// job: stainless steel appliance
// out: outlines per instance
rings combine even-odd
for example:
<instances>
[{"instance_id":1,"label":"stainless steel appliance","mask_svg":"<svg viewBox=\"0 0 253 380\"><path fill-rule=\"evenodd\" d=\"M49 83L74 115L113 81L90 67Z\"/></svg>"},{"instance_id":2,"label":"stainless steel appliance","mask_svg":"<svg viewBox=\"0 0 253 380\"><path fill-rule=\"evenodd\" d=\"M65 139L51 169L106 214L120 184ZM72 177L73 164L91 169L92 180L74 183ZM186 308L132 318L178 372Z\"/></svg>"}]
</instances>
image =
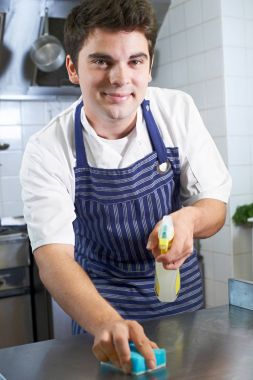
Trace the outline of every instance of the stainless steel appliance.
<instances>
[{"instance_id":1,"label":"stainless steel appliance","mask_svg":"<svg viewBox=\"0 0 253 380\"><path fill-rule=\"evenodd\" d=\"M2 218L0 225L0 348L7 347L56 338L63 338L71 335L71 319L58 305L51 297L40 280L37 267L32 253L29 239L25 225L12 224L20 220L19 219L7 218ZM3 223L12 223L4 227Z\"/></svg>"},{"instance_id":2,"label":"stainless steel appliance","mask_svg":"<svg viewBox=\"0 0 253 380\"><path fill-rule=\"evenodd\" d=\"M31 285L30 268L29 243L27 232L21 232L12 228L1 227L0 230L0 332L0 348L23 344L33 342L34 338L32 310Z\"/></svg>"}]
</instances>

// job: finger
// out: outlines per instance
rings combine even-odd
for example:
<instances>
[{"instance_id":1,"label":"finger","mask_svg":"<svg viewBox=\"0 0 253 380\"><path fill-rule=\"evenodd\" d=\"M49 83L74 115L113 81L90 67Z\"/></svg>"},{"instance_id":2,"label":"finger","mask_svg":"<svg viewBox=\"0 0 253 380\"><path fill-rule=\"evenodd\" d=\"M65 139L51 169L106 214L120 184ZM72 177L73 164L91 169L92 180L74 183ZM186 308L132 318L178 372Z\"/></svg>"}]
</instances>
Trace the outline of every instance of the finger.
<instances>
[{"instance_id":1,"label":"finger","mask_svg":"<svg viewBox=\"0 0 253 380\"><path fill-rule=\"evenodd\" d=\"M112 362L115 366L120 366L120 362L116 351L113 343L111 337L106 339L104 336L99 342L98 344L93 346L93 351L96 357L98 357L100 361L108 361Z\"/></svg>"},{"instance_id":2,"label":"finger","mask_svg":"<svg viewBox=\"0 0 253 380\"><path fill-rule=\"evenodd\" d=\"M159 247L158 246L157 244L155 247L155 248L152 249L152 253L155 259L161 255L161 252Z\"/></svg>"},{"instance_id":3,"label":"finger","mask_svg":"<svg viewBox=\"0 0 253 380\"><path fill-rule=\"evenodd\" d=\"M93 349L92 350L94 354L98 361L106 362L110 360L109 359L107 355L99 348L101 347L96 346L98 347L93 347Z\"/></svg>"},{"instance_id":4,"label":"finger","mask_svg":"<svg viewBox=\"0 0 253 380\"><path fill-rule=\"evenodd\" d=\"M185 257L185 258L177 260L175 262L167 264L168 263L163 263L163 267L168 270L170 270L179 269L187 258L188 256Z\"/></svg>"},{"instance_id":5,"label":"finger","mask_svg":"<svg viewBox=\"0 0 253 380\"><path fill-rule=\"evenodd\" d=\"M154 342L150 340L151 341L149 341L152 348L152 349L157 348L155 349L159 348L157 344Z\"/></svg>"},{"instance_id":6,"label":"finger","mask_svg":"<svg viewBox=\"0 0 253 380\"><path fill-rule=\"evenodd\" d=\"M173 264L180 261L181 263L183 262L191 255L192 251L193 250L183 250L179 251L179 250L175 252L170 252L166 254L160 254L160 255L156 257L156 261L165 264Z\"/></svg>"},{"instance_id":7,"label":"finger","mask_svg":"<svg viewBox=\"0 0 253 380\"><path fill-rule=\"evenodd\" d=\"M133 323L130 327L130 339L134 342L136 347L138 351L142 354L146 361L149 369L154 369L156 366L156 359L150 341L145 334L143 329L136 321L136 324ZM138 326L135 325L137 324Z\"/></svg>"},{"instance_id":8,"label":"finger","mask_svg":"<svg viewBox=\"0 0 253 380\"><path fill-rule=\"evenodd\" d=\"M116 349L119 360L120 367L122 368L125 373L130 373L131 371L131 355L130 351L128 338L125 339L121 337L122 338L117 338L114 340L115 348Z\"/></svg>"}]
</instances>

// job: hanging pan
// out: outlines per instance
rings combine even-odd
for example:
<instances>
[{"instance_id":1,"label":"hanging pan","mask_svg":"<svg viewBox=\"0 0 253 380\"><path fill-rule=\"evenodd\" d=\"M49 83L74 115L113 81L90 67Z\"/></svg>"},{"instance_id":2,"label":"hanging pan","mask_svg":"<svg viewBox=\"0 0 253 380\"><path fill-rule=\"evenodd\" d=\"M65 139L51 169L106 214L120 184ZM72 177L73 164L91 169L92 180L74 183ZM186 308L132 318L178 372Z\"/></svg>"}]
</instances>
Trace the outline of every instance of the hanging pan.
<instances>
[{"instance_id":1,"label":"hanging pan","mask_svg":"<svg viewBox=\"0 0 253 380\"><path fill-rule=\"evenodd\" d=\"M54 36L49 34L48 17L48 8L45 8L44 25L42 32L44 28L44 33L34 42L30 51L30 56L32 60L38 68L42 71L47 72L51 72L56 70L62 66L65 60L65 52L63 47L60 41Z\"/></svg>"}]
</instances>

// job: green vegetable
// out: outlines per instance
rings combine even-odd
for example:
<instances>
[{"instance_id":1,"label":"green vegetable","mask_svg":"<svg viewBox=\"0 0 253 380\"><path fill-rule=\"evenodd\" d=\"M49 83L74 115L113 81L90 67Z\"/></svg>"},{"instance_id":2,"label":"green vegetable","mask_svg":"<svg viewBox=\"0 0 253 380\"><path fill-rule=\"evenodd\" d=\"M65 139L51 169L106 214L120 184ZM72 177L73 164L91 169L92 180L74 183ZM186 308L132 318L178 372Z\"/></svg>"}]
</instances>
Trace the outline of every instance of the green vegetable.
<instances>
[{"instance_id":1,"label":"green vegetable","mask_svg":"<svg viewBox=\"0 0 253 380\"><path fill-rule=\"evenodd\" d=\"M250 204L237 207L235 212L232 218L234 223L237 225L247 224L248 222L248 218L253 217L253 203Z\"/></svg>"}]
</instances>

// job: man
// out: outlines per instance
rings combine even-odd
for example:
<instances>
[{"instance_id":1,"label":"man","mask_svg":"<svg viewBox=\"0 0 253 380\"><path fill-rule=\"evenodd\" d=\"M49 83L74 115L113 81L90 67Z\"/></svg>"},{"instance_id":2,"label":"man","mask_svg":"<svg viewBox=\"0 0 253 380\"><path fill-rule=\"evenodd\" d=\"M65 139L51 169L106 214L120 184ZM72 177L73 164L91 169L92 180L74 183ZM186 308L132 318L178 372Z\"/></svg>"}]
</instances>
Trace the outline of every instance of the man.
<instances>
[{"instance_id":1,"label":"man","mask_svg":"<svg viewBox=\"0 0 253 380\"><path fill-rule=\"evenodd\" d=\"M157 345L148 339L138 321L171 315L200 308L202 304L202 288L196 253L193 248L193 239L211 236L223 226L230 187L230 178L215 146L204 126L191 98L180 91L149 88L153 55L157 32L154 12L148 0L87 0L73 10L66 21L65 42L67 52L66 65L71 83L80 84L82 98L57 117L45 128L30 139L25 152L21 173L25 216L37 265L43 282L55 299L73 319L73 333L79 333L84 329L95 336L93 350L98 360L111 361L126 372L130 372L130 354L128 342L132 340L145 358L150 369L155 367L153 349ZM163 303L158 300L154 291L154 272L155 260L162 262L165 269L181 269L181 290L175 302ZM162 217L171 214L175 231L175 236L170 252L161 256L158 247L157 230Z\"/></svg>"}]
</instances>

